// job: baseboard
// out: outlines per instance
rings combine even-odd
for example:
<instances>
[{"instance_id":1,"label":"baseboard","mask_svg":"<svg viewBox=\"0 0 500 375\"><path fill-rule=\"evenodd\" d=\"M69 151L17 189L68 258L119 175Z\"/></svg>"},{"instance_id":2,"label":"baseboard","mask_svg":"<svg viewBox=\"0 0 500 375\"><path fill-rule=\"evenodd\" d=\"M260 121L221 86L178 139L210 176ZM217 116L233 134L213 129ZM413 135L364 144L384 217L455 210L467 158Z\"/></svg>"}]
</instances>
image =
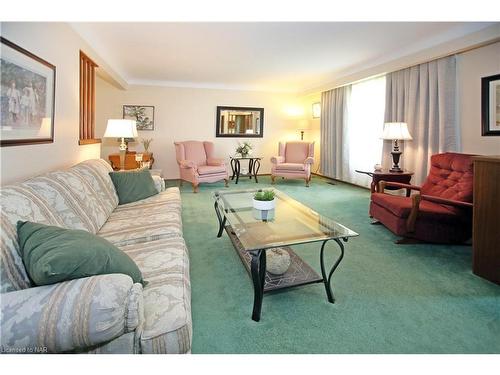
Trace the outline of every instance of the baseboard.
<instances>
[{"instance_id":1,"label":"baseboard","mask_svg":"<svg viewBox=\"0 0 500 375\"><path fill-rule=\"evenodd\" d=\"M180 179L181 178L176 178L172 179L168 178L164 178L165 181L179 181ZM258 177L265 176L272 176L270 175L272 174L268 173L259 174L261 173L257 174ZM240 176L240 179L245 177ZM229 176L230 178L232 177L230 176ZM246 177L248 177L247 175Z\"/></svg>"},{"instance_id":2,"label":"baseboard","mask_svg":"<svg viewBox=\"0 0 500 375\"><path fill-rule=\"evenodd\" d=\"M334 183L335 182L346 184L356 187L361 188L368 190L370 190L370 188L352 183L350 182L337 179L327 176L320 174L321 173L312 172L312 175L326 179Z\"/></svg>"}]
</instances>

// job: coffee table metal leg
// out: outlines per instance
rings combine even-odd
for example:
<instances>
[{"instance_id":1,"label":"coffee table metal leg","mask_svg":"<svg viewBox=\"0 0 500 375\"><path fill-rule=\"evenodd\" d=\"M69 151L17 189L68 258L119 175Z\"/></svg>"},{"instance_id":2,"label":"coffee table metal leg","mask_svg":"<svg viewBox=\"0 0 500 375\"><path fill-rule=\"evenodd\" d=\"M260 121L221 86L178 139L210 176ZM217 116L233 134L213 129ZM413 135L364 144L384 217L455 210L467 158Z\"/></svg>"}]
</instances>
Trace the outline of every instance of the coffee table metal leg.
<instances>
[{"instance_id":1,"label":"coffee table metal leg","mask_svg":"<svg viewBox=\"0 0 500 375\"><path fill-rule=\"evenodd\" d=\"M230 164L231 165L232 173L231 180L234 180L235 175L236 171L235 173L235 168L234 163L235 165L235 160L233 159L231 159Z\"/></svg>"},{"instance_id":2,"label":"coffee table metal leg","mask_svg":"<svg viewBox=\"0 0 500 375\"><path fill-rule=\"evenodd\" d=\"M342 243L339 239L332 239L340 246L341 253L330 270L327 278L324 262L324 251L326 243L330 240L325 240L321 246L320 257L321 273L322 271L323 282L325 286L328 302L332 303L336 302L332 291L330 282L333 274L343 258L344 254L344 247ZM347 241L346 237L343 241Z\"/></svg>"},{"instance_id":3,"label":"coffee table metal leg","mask_svg":"<svg viewBox=\"0 0 500 375\"><path fill-rule=\"evenodd\" d=\"M238 184L239 179L240 175L240 161L237 159L235 159L236 178L236 180L235 184Z\"/></svg>"},{"instance_id":4,"label":"coffee table metal leg","mask_svg":"<svg viewBox=\"0 0 500 375\"><path fill-rule=\"evenodd\" d=\"M222 236L223 230L226 222L226 218L225 214L223 218L222 218L218 208L218 203L216 200L214 204L214 209L215 209L219 224L219 230L217 236L218 238Z\"/></svg>"},{"instance_id":5,"label":"coffee table metal leg","mask_svg":"<svg viewBox=\"0 0 500 375\"><path fill-rule=\"evenodd\" d=\"M256 159L253 164L253 171L250 172L253 173L254 178L256 183L258 183L258 180L257 175L260 168L260 161L257 159Z\"/></svg>"},{"instance_id":6,"label":"coffee table metal leg","mask_svg":"<svg viewBox=\"0 0 500 375\"><path fill-rule=\"evenodd\" d=\"M254 287L254 302L253 307L252 320L257 322L260 320L265 280L266 266L266 250L257 250L251 252L252 259L251 262L251 271L252 279Z\"/></svg>"}]
</instances>

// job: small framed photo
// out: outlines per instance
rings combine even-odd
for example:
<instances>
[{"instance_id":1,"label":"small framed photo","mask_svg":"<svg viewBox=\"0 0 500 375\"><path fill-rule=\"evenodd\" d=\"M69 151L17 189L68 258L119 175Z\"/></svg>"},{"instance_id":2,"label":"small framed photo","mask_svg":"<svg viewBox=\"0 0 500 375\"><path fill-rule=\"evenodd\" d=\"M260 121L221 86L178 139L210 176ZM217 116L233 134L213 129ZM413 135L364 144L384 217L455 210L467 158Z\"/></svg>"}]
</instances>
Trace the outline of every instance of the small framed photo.
<instances>
[{"instance_id":1,"label":"small framed photo","mask_svg":"<svg viewBox=\"0 0 500 375\"><path fill-rule=\"evenodd\" d=\"M0 84L0 146L12 146L42 143L52 143L54 139L55 85L56 67L48 62L4 38L0 36L0 69L1 73Z\"/></svg>"},{"instance_id":2,"label":"small framed photo","mask_svg":"<svg viewBox=\"0 0 500 375\"><path fill-rule=\"evenodd\" d=\"M136 121L137 126L137 130L154 130L154 106L136 105L123 105L123 119L131 119Z\"/></svg>"},{"instance_id":3,"label":"small framed photo","mask_svg":"<svg viewBox=\"0 0 500 375\"><path fill-rule=\"evenodd\" d=\"M500 74L490 76L481 79L482 127L482 136L500 136Z\"/></svg>"}]
</instances>

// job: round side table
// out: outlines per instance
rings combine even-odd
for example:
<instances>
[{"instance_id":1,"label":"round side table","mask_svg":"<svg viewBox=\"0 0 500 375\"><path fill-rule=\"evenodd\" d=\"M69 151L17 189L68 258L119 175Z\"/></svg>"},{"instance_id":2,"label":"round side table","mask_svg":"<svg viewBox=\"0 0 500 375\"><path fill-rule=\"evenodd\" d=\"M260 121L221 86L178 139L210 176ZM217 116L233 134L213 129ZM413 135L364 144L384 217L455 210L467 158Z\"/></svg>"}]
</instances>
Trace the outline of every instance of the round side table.
<instances>
[{"instance_id":1,"label":"round side table","mask_svg":"<svg viewBox=\"0 0 500 375\"><path fill-rule=\"evenodd\" d=\"M238 184L239 178L241 174L241 167L240 160L248 160L248 173L243 175L249 177L250 179L254 178L255 182L258 183L257 175L260 168L260 164L261 157L248 156L242 157L231 156L230 159L231 159L230 164L232 169L232 173L231 180L233 180L236 176L236 184Z\"/></svg>"},{"instance_id":2,"label":"round side table","mask_svg":"<svg viewBox=\"0 0 500 375\"><path fill-rule=\"evenodd\" d=\"M356 170L356 172L366 174L372 177L371 188L371 193L378 192L378 185L379 181L385 181L402 183L406 184L410 184L411 178L414 173L409 171L397 172L390 172L389 170L373 171L366 171ZM396 190L400 188L395 187L391 187L389 186L385 188L388 190ZM407 190L406 195L407 197L410 196L410 190Z\"/></svg>"}]
</instances>

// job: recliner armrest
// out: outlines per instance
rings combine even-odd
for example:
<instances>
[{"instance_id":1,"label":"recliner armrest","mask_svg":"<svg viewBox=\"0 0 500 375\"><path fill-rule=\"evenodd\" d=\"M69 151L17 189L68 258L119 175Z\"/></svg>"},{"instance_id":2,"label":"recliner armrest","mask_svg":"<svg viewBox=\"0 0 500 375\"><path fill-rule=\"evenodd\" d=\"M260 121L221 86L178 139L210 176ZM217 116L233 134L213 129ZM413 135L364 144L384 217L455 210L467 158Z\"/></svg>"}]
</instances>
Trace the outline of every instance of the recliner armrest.
<instances>
[{"instance_id":1,"label":"recliner armrest","mask_svg":"<svg viewBox=\"0 0 500 375\"><path fill-rule=\"evenodd\" d=\"M13 353L24 352L28 353L81 351L87 348L107 342L139 327L143 321L143 304L142 285L134 282L127 274L108 274L95 276L5 293L1 294L1 331L0 344L4 350Z\"/></svg>"},{"instance_id":2,"label":"recliner armrest","mask_svg":"<svg viewBox=\"0 0 500 375\"><path fill-rule=\"evenodd\" d=\"M283 156L274 156L272 157L271 158L271 163L276 164L284 163L285 159Z\"/></svg>"},{"instance_id":3,"label":"recliner armrest","mask_svg":"<svg viewBox=\"0 0 500 375\"><path fill-rule=\"evenodd\" d=\"M307 157L304 162L304 164L312 164L310 165L314 164L314 158L312 157Z\"/></svg>"},{"instance_id":4,"label":"recliner armrest","mask_svg":"<svg viewBox=\"0 0 500 375\"><path fill-rule=\"evenodd\" d=\"M425 195L421 195L421 199L440 204L453 206L460 207L472 208L473 207L473 203L467 202L448 199L434 196Z\"/></svg>"}]
</instances>

